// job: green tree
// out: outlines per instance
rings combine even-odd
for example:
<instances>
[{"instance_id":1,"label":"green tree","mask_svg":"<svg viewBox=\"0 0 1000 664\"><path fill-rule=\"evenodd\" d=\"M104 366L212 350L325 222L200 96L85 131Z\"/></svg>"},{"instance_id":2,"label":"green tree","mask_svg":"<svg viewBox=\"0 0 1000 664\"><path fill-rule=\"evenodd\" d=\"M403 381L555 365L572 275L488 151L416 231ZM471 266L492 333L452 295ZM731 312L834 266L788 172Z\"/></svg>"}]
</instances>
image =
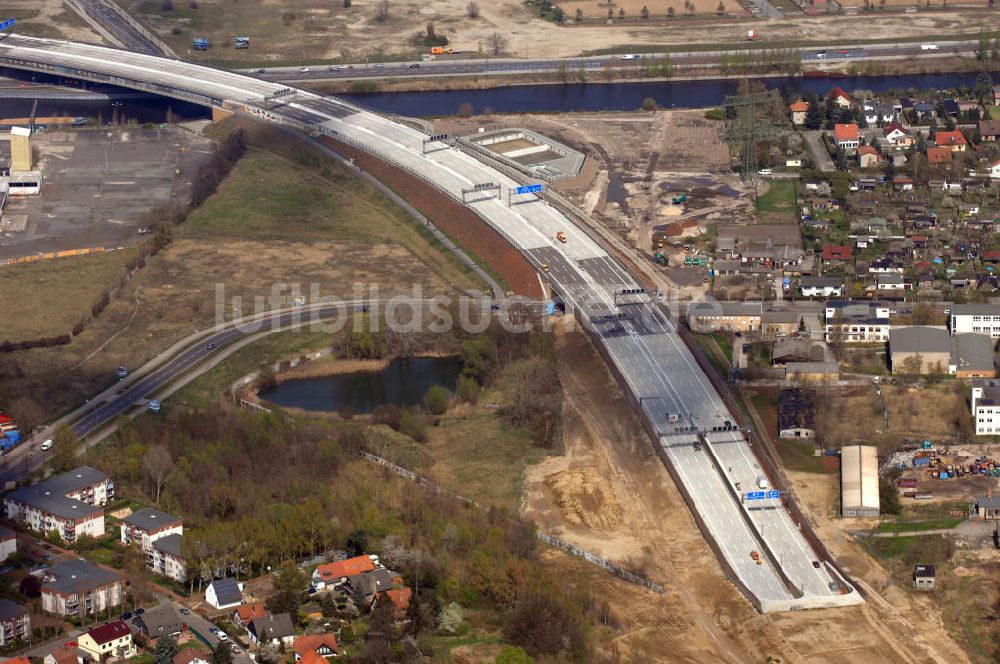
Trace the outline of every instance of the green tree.
<instances>
[{"instance_id":1,"label":"green tree","mask_svg":"<svg viewBox=\"0 0 1000 664\"><path fill-rule=\"evenodd\" d=\"M513 646L507 645L500 651L495 659L495 664L534 664L535 660L526 653L524 649L518 646Z\"/></svg>"},{"instance_id":2,"label":"green tree","mask_svg":"<svg viewBox=\"0 0 1000 664\"><path fill-rule=\"evenodd\" d=\"M646 111L654 111L657 107L657 103L655 99L651 97L646 97L643 101L642 105L642 109Z\"/></svg>"},{"instance_id":3,"label":"green tree","mask_svg":"<svg viewBox=\"0 0 1000 664\"><path fill-rule=\"evenodd\" d=\"M337 607L336 602L332 594L328 592L322 596L321 603L322 615L326 618L331 618L336 615Z\"/></svg>"},{"instance_id":4,"label":"green tree","mask_svg":"<svg viewBox=\"0 0 1000 664\"><path fill-rule=\"evenodd\" d=\"M577 7L575 14L575 22L577 22L578 23L582 21L583 17L583 13L582 9L578 8Z\"/></svg>"},{"instance_id":5,"label":"green tree","mask_svg":"<svg viewBox=\"0 0 1000 664\"><path fill-rule=\"evenodd\" d=\"M213 650L212 656L213 664L232 664L232 653L227 642L220 641Z\"/></svg>"},{"instance_id":6,"label":"green tree","mask_svg":"<svg viewBox=\"0 0 1000 664\"><path fill-rule=\"evenodd\" d=\"M490 339L483 335L463 342L460 358L462 365L462 374L477 380L480 384L484 384L495 351Z\"/></svg>"},{"instance_id":7,"label":"green tree","mask_svg":"<svg viewBox=\"0 0 1000 664\"><path fill-rule=\"evenodd\" d=\"M350 8L352 3L352 0L343 0L342 4L344 8Z\"/></svg>"},{"instance_id":8,"label":"green tree","mask_svg":"<svg viewBox=\"0 0 1000 664\"><path fill-rule=\"evenodd\" d=\"M422 443L427 442L427 433L423 420L420 415L416 413L411 409L407 409L401 414L399 431L413 439L415 442Z\"/></svg>"},{"instance_id":9,"label":"green tree","mask_svg":"<svg viewBox=\"0 0 1000 664\"><path fill-rule=\"evenodd\" d=\"M643 19L648 19L649 17L649 11L648 7L644 5L641 10L640 13L640 17Z\"/></svg>"},{"instance_id":10,"label":"green tree","mask_svg":"<svg viewBox=\"0 0 1000 664\"><path fill-rule=\"evenodd\" d=\"M52 459L53 465L57 471L63 472L71 470L77 466L79 462L80 442L76 435L69 426L64 424L57 429L53 437L53 446L54 450Z\"/></svg>"},{"instance_id":11,"label":"green tree","mask_svg":"<svg viewBox=\"0 0 1000 664\"><path fill-rule=\"evenodd\" d=\"M157 641L154 660L155 664L173 664L173 658L179 651L177 644L173 637L169 635L165 635L160 637Z\"/></svg>"},{"instance_id":12,"label":"green tree","mask_svg":"<svg viewBox=\"0 0 1000 664\"><path fill-rule=\"evenodd\" d=\"M673 18L675 15L675 10L673 6L669 6L667 9L667 14L668 18Z\"/></svg>"},{"instance_id":13,"label":"green tree","mask_svg":"<svg viewBox=\"0 0 1000 664\"><path fill-rule=\"evenodd\" d=\"M308 581L303 572L292 560L282 563L275 575L273 583L275 593L268 599L268 605L274 613L289 613L292 617L296 615L301 604L302 594L306 588Z\"/></svg>"},{"instance_id":14,"label":"green tree","mask_svg":"<svg viewBox=\"0 0 1000 664\"><path fill-rule=\"evenodd\" d=\"M457 380L456 385L456 400L462 403L476 404L478 402L480 387L476 380L469 376L464 375L460 375Z\"/></svg>"},{"instance_id":15,"label":"green tree","mask_svg":"<svg viewBox=\"0 0 1000 664\"><path fill-rule=\"evenodd\" d=\"M447 389L439 385L432 385L425 393L423 399L424 405L431 414L436 415L442 415L448 410L450 398L450 394Z\"/></svg>"}]
</instances>

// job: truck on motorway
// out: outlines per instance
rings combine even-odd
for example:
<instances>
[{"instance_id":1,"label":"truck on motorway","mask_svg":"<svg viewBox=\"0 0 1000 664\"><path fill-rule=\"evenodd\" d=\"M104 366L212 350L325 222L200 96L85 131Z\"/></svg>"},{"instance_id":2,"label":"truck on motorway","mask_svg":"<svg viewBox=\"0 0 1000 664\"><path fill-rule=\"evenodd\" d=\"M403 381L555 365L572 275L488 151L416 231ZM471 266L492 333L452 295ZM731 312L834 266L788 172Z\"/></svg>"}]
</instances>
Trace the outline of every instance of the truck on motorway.
<instances>
[{"instance_id":1,"label":"truck on motorway","mask_svg":"<svg viewBox=\"0 0 1000 664\"><path fill-rule=\"evenodd\" d=\"M935 44L922 44L921 46L921 50L924 51L935 51L939 50L939 46Z\"/></svg>"},{"instance_id":2,"label":"truck on motorway","mask_svg":"<svg viewBox=\"0 0 1000 664\"><path fill-rule=\"evenodd\" d=\"M559 242L563 243L567 243L567 238L565 232L561 231L560 231L556 233L556 238Z\"/></svg>"},{"instance_id":3,"label":"truck on motorway","mask_svg":"<svg viewBox=\"0 0 1000 664\"><path fill-rule=\"evenodd\" d=\"M763 489L769 489L769 483L767 477L762 474L757 477L757 484L758 488Z\"/></svg>"},{"instance_id":4,"label":"truck on motorway","mask_svg":"<svg viewBox=\"0 0 1000 664\"><path fill-rule=\"evenodd\" d=\"M626 54L621 56L621 60L626 61L639 60L641 59L640 55L636 54Z\"/></svg>"}]
</instances>

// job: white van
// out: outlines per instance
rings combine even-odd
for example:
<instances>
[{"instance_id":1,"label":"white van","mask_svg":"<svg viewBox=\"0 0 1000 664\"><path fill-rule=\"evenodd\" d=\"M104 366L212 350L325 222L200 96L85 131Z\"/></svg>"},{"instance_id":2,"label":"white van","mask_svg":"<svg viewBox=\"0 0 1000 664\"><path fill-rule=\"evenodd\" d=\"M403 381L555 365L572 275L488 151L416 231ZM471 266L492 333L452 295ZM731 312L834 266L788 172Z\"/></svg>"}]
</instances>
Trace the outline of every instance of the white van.
<instances>
[{"instance_id":1,"label":"white van","mask_svg":"<svg viewBox=\"0 0 1000 664\"><path fill-rule=\"evenodd\" d=\"M935 51L939 50L939 46L935 44L922 44L921 46L921 50L926 51Z\"/></svg>"},{"instance_id":2,"label":"white van","mask_svg":"<svg viewBox=\"0 0 1000 664\"><path fill-rule=\"evenodd\" d=\"M640 55L636 54L626 54L621 56L621 60L627 61L634 60L640 60Z\"/></svg>"},{"instance_id":3,"label":"white van","mask_svg":"<svg viewBox=\"0 0 1000 664\"><path fill-rule=\"evenodd\" d=\"M41 451L47 451L51 449L53 445L53 440L51 439L46 439L41 445Z\"/></svg>"},{"instance_id":4,"label":"white van","mask_svg":"<svg viewBox=\"0 0 1000 664\"><path fill-rule=\"evenodd\" d=\"M772 169L768 168L763 168L758 171L758 175L765 176L771 176L772 174Z\"/></svg>"}]
</instances>

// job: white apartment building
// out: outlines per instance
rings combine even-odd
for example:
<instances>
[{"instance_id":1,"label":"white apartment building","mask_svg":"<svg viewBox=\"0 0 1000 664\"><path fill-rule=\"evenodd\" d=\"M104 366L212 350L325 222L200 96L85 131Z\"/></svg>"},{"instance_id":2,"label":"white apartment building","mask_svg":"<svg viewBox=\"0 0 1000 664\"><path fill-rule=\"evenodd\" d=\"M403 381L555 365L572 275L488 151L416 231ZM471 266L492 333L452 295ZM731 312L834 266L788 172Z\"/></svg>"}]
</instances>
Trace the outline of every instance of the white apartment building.
<instances>
[{"instance_id":1,"label":"white apartment building","mask_svg":"<svg viewBox=\"0 0 1000 664\"><path fill-rule=\"evenodd\" d=\"M186 566L180 552L183 535L183 520L179 517L151 508L146 508L133 513L122 519L120 538L121 543L126 546L135 543L145 553L147 564L154 572L181 582L186 579Z\"/></svg>"},{"instance_id":2,"label":"white apartment building","mask_svg":"<svg viewBox=\"0 0 1000 664\"><path fill-rule=\"evenodd\" d=\"M0 599L0 648L19 640L26 642L30 641L32 635L31 628L30 613L27 608L7 599Z\"/></svg>"},{"instance_id":3,"label":"white apartment building","mask_svg":"<svg viewBox=\"0 0 1000 664\"><path fill-rule=\"evenodd\" d=\"M42 608L49 613L62 616L73 616L96 615L121 604L123 596L121 581L117 573L79 559L65 562L46 570L42 587Z\"/></svg>"},{"instance_id":4,"label":"white apartment building","mask_svg":"<svg viewBox=\"0 0 1000 664\"><path fill-rule=\"evenodd\" d=\"M8 528L0 526L0 562L5 561L16 552L17 548L16 532Z\"/></svg>"},{"instance_id":5,"label":"white apartment building","mask_svg":"<svg viewBox=\"0 0 1000 664\"><path fill-rule=\"evenodd\" d=\"M182 583L186 582L186 561L182 555L181 544L183 540L183 535L175 533L155 540L147 554L147 565L156 573Z\"/></svg>"},{"instance_id":6,"label":"white apartment building","mask_svg":"<svg viewBox=\"0 0 1000 664\"><path fill-rule=\"evenodd\" d=\"M991 338L996 339L1000 338L1000 305L982 304L955 304L952 309L950 319L950 329L952 335L968 333L988 334Z\"/></svg>"},{"instance_id":7,"label":"white apartment building","mask_svg":"<svg viewBox=\"0 0 1000 664\"><path fill-rule=\"evenodd\" d=\"M822 297L827 298L833 296L843 296L843 280L838 277L817 277L803 276L800 280L800 287L802 295L808 297Z\"/></svg>"},{"instance_id":8,"label":"white apartment building","mask_svg":"<svg viewBox=\"0 0 1000 664\"><path fill-rule=\"evenodd\" d=\"M81 535L89 535L98 538L104 536L105 530L103 505L115 495L113 481L104 473L91 467L83 466L67 473L47 479L32 486L19 487L4 497L4 512L7 518L42 533L56 532L63 541L71 544Z\"/></svg>"},{"instance_id":9,"label":"white apartment building","mask_svg":"<svg viewBox=\"0 0 1000 664\"><path fill-rule=\"evenodd\" d=\"M990 380L973 380L972 385L970 404L971 412L975 425L975 435L1000 435L1000 381Z\"/></svg>"},{"instance_id":10,"label":"white apartment building","mask_svg":"<svg viewBox=\"0 0 1000 664\"><path fill-rule=\"evenodd\" d=\"M875 302L827 301L825 312L825 338L827 342L854 343L883 343L888 341L890 325L888 306Z\"/></svg>"}]
</instances>

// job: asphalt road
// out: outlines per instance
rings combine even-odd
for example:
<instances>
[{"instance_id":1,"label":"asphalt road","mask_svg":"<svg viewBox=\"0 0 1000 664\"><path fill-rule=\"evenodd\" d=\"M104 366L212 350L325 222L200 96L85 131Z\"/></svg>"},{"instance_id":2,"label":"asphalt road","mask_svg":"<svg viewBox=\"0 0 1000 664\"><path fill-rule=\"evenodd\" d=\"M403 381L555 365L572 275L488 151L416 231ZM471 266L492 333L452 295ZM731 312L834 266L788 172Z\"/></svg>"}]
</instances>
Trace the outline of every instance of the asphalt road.
<instances>
[{"instance_id":1,"label":"asphalt road","mask_svg":"<svg viewBox=\"0 0 1000 664\"><path fill-rule=\"evenodd\" d=\"M671 464L694 499L695 507L728 563L765 611L840 605L862 601L857 594L843 596L827 587L834 577L812 565L815 556L785 510L776 506L754 519L733 488L733 478L748 482L759 471L754 453L741 434L731 431L735 420L664 313L604 249L555 208L529 194L469 202L468 207L530 259L579 319L592 325L614 369L623 377L630 395L646 416ZM309 133L333 136L393 163L459 201L463 190L481 183L495 183L508 192L520 184L456 148L425 152L426 134L339 100L216 69L92 46L12 36L0 42L0 60L24 69L81 68L98 75L118 77L143 90L155 87L185 99L198 94L270 121L296 125ZM193 345L170 359L164 366L113 398L100 400L73 426L86 432L128 410L133 402L204 360L204 349ZM224 344L234 341L239 331L228 329L215 332L204 340ZM749 551L774 552L758 565L750 558ZM566 243L555 240L559 231L566 233ZM693 448L700 436L705 442L700 451ZM720 470L721 457L733 471Z\"/></svg>"},{"instance_id":2,"label":"asphalt road","mask_svg":"<svg viewBox=\"0 0 1000 664\"><path fill-rule=\"evenodd\" d=\"M554 72L564 67L570 77L579 70L594 71L605 69L632 69L644 66L642 60L623 60L621 55L609 55L566 59L462 58L460 54L456 56L440 56L420 61L330 65L310 65L303 67L267 67L242 70L274 82L297 82L315 80L350 80L362 78L392 78L422 76L490 75L501 75L524 72ZM826 47L799 48L804 65L817 65L840 60L880 60L888 58L932 57L958 52L967 53L979 47L976 42L940 42L938 51L927 51L909 40L893 44L865 45L833 45ZM731 54L739 51L714 51L696 50L670 52L671 62L676 66L707 66L718 65L723 54ZM748 42L745 46L752 51L754 43ZM662 57L662 53L653 53L649 57ZM766 0L757 0L769 5Z\"/></svg>"},{"instance_id":3,"label":"asphalt road","mask_svg":"<svg viewBox=\"0 0 1000 664\"><path fill-rule=\"evenodd\" d=\"M112 34L119 39L126 49L138 53L153 55L163 55L158 46L149 40L118 13L108 6L106 0L79 0L89 16L98 22Z\"/></svg>"}]
</instances>

